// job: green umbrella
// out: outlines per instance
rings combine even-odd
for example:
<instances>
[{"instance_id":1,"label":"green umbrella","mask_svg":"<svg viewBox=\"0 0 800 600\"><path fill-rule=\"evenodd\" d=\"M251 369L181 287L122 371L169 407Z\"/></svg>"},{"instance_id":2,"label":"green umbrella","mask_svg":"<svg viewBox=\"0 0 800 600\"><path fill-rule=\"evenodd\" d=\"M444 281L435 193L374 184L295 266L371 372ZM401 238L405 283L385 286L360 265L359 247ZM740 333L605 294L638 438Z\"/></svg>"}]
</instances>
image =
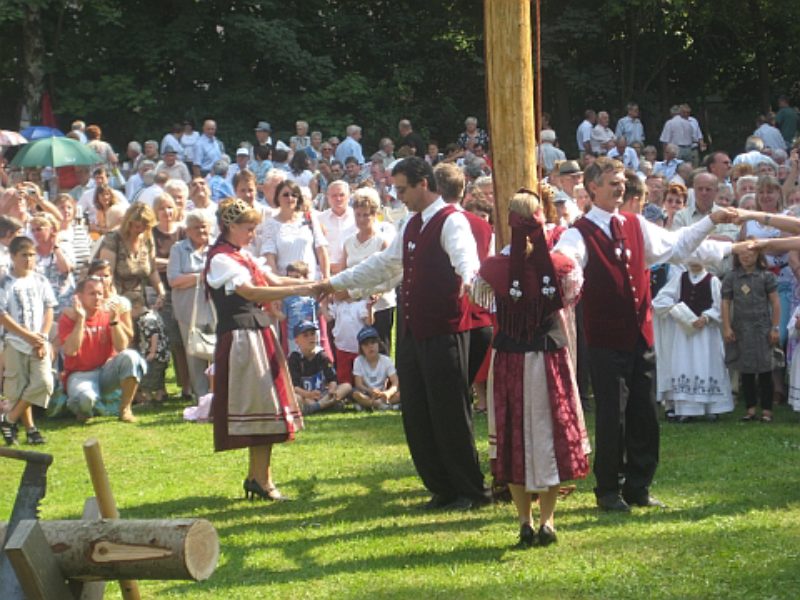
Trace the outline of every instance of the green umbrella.
<instances>
[{"instance_id":1,"label":"green umbrella","mask_svg":"<svg viewBox=\"0 0 800 600\"><path fill-rule=\"evenodd\" d=\"M44 167L48 166L55 167L98 164L103 162L102 158L94 151L78 141L63 137L48 137L27 144L21 148L11 162L11 166L24 167Z\"/></svg>"}]
</instances>

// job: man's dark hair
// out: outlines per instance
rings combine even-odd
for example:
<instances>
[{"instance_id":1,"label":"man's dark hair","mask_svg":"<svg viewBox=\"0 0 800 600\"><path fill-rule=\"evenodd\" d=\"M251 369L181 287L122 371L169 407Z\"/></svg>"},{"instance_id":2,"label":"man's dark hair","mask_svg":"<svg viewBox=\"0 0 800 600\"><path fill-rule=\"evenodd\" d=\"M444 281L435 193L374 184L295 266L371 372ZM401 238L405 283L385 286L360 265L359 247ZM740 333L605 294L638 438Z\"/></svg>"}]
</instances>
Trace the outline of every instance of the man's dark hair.
<instances>
[{"instance_id":1,"label":"man's dark hair","mask_svg":"<svg viewBox=\"0 0 800 600\"><path fill-rule=\"evenodd\" d=\"M288 151L280 149L276 149L272 151L273 158L273 162L282 163L286 162L288 158Z\"/></svg>"},{"instance_id":2,"label":"man's dark hair","mask_svg":"<svg viewBox=\"0 0 800 600\"><path fill-rule=\"evenodd\" d=\"M703 161L703 167L707 170L709 170L709 167L716 162L718 156L723 155L727 155L727 153L722 151L714 151L706 157Z\"/></svg>"},{"instance_id":3,"label":"man's dark hair","mask_svg":"<svg viewBox=\"0 0 800 600\"><path fill-rule=\"evenodd\" d=\"M409 157L399 162L392 171L392 177L400 174L404 175L409 185L416 187L424 178L427 182L429 191L433 192L437 192L436 182L433 169L422 157Z\"/></svg>"},{"instance_id":4,"label":"man's dark hair","mask_svg":"<svg viewBox=\"0 0 800 600\"><path fill-rule=\"evenodd\" d=\"M623 203L635 197L639 197L640 199L644 199L645 193L645 185L636 173L630 169L625 169L625 176L626 179L625 190L623 197Z\"/></svg>"},{"instance_id":5,"label":"man's dark hair","mask_svg":"<svg viewBox=\"0 0 800 600\"><path fill-rule=\"evenodd\" d=\"M345 166L346 165L354 163L358 164L358 159L354 156L347 156L344 162Z\"/></svg>"},{"instance_id":6,"label":"man's dark hair","mask_svg":"<svg viewBox=\"0 0 800 600\"><path fill-rule=\"evenodd\" d=\"M267 144L263 145L257 145L254 149L254 153L258 159L263 160L267 160L269 157L272 150L271 145Z\"/></svg>"},{"instance_id":7,"label":"man's dark hair","mask_svg":"<svg viewBox=\"0 0 800 600\"><path fill-rule=\"evenodd\" d=\"M10 234L18 231L23 228L23 223L16 218L5 215L0 215L0 238L4 238Z\"/></svg>"},{"instance_id":8,"label":"man's dark hair","mask_svg":"<svg viewBox=\"0 0 800 600\"><path fill-rule=\"evenodd\" d=\"M93 170L92 175L93 177L97 176L101 174L106 174L107 176L108 172L107 169L103 166L99 166Z\"/></svg>"},{"instance_id":9,"label":"man's dark hair","mask_svg":"<svg viewBox=\"0 0 800 600\"><path fill-rule=\"evenodd\" d=\"M9 247L9 252L11 255L15 255L22 251L31 249L35 247L33 240L25 236L17 236L10 242Z\"/></svg>"}]
</instances>

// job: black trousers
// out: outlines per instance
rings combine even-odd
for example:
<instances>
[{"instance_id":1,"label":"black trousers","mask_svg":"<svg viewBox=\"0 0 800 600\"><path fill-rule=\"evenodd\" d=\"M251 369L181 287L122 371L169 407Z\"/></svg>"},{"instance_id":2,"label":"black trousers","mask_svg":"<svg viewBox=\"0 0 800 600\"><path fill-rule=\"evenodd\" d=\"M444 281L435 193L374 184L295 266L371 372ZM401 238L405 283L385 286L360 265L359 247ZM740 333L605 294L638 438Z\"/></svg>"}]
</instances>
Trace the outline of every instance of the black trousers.
<instances>
[{"instance_id":1,"label":"black trousers","mask_svg":"<svg viewBox=\"0 0 800 600\"><path fill-rule=\"evenodd\" d=\"M583 320L583 299L577 303L575 308L577 364L577 371L576 375L581 401L584 406L588 405L590 397L590 371L588 347L585 334Z\"/></svg>"},{"instance_id":2,"label":"black trousers","mask_svg":"<svg viewBox=\"0 0 800 600\"><path fill-rule=\"evenodd\" d=\"M492 327L483 327L470 330L468 369L468 380L470 385L474 382L475 378L483 363L492 341Z\"/></svg>"},{"instance_id":3,"label":"black trousers","mask_svg":"<svg viewBox=\"0 0 800 600\"><path fill-rule=\"evenodd\" d=\"M633 352L623 352L602 348L589 347L590 369L596 407L594 472L597 484L595 491L597 497L620 493L620 488L623 494L638 496L648 493L659 459L659 443L660 435L653 384L655 372L655 359L653 351L641 337Z\"/></svg>"},{"instance_id":4,"label":"black trousers","mask_svg":"<svg viewBox=\"0 0 800 600\"><path fill-rule=\"evenodd\" d=\"M380 340L383 344L387 355L391 355L392 345L391 333L394 322L395 307L391 307L374 312L374 322L373 327L379 332Z\"/></svg>"},{"instance_id":5,"label":"black trousers","mask_svg":"<svg viewBox=\"0 0 800 600\"><path fill-rule=\"evenodd\" d=\"M474 500L484 500L488 498L474 440L468 378L469 332L437 336L418 341L409 331L398 342L396 357L402 402L402 415L405 434L414 465L426 488L431 492L445 498L465 497Z\"/></svg>"},{"instance_id":6,"label":"black trousers","mask_svg":"<svg viewBox=\"0 0 800 600\"><path fill-rule=\"evenodd\" d=\"M773 396L773 388L772 371L756 374L750 373L740 373L741 389L741 395L744 397L747 410L754 407L758 404L757 398L760 399L760 403L762 410L772 410ZM758 395L756 392L756 380L758 384Z\"/></svg>"}]
</instances>

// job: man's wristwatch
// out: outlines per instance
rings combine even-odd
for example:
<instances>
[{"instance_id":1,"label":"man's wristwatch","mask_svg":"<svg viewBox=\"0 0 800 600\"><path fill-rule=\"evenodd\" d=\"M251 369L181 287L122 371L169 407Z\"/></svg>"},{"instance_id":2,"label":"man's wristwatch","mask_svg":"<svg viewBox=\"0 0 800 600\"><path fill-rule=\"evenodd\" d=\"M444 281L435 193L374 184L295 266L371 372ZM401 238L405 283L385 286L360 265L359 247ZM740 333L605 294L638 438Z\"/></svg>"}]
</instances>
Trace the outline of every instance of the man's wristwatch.
<instances>
[{"instance_id":1,"label":"man's wristwatch","mask_svg":"<svg viewBox=\"0 0 800 600\"><path fill-rule=\"evenodd\" d=\"M116 326L119 322L118 320L114 320L114 321L109 322L109 326L112 326L110 327Z\"/></svg>"}]
</instances>

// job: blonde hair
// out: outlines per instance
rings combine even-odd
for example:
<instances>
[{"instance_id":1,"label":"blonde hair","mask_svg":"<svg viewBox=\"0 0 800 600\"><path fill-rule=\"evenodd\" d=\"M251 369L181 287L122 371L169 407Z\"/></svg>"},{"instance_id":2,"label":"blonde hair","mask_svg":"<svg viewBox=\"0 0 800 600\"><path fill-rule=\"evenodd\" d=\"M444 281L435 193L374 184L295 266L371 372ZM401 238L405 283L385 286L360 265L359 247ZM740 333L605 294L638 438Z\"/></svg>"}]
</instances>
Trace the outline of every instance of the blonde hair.
<instances>
[{"instance_id":1,"label":"blonde hair","mask_svg":"<svg viewBox=\"0 0 800 600\"><path fill-rule=\"evenodd\" d=\"M58 230L58 224L54 216L48 213L43 212L39 212L34 215L29 221L32 226L49 226L54 232Z\"/></svg>"},{"instance_id":2,"label":"blonde hair","mask_svg":"<svg viewBox=\"0 0 800 600\"><path fill-rule=\"evenodd\" d=\"M125 213L121 222L119 229L120 235L124 238L128 238L130 226L134 222L141 222L147 226L142 234L152 241L151 230L157 221L155 214L151 208L146 204L138 202L130 206Z\"/></svg>"},{"instance_id":3,"label":"blonde hair","mask_svg":"<svg viewBox=\"0 0 800 600\"><path fill-rule=\"evenodd\" d=\"M153 211L156 213L163 208L163 205L170 201L177 210L177 205L175 202L173 197L165 192L160 194L154 199L153 206Z\"/></svg>"},{"instance_id":4,"label":"blonde hair","mask_svg":"<svg viewBox=\"0 0 800 600\"><path fill-rule=\"evenodd\" d=\"M524 191L520 191L515 194L509 202L508 207L509 214L514 213L519 215L524 218L532 218L543 206L539 198L536 194ZM533 246L530 240L527 240L525 254L528 255L532 252Z\"/></svg>"},{"instance_id":5,"label":"blonde hair","mask_svg":"<svg viewBox=\"0 0 800 600\"><path fill-rule=\"evenodd\" d=\"M376 215L380 207L380 199L377 192L374 188L366 187L357 189L353 194L353 209L364 208L368 208L371 214Z\"/></svg>"},{"instance_id":6,"label":"blonde hair","mask_svg":"<svg viewBox=\"0 0 800 600\"><path fill-rule=\"evenodd\" d=\"M218 224L221 232L225 233L229 231L229 226L233 224L253 223L258 224L261 220L261 215L258 210L250 206L244 201L240 199L227 197L220 201L217 212Z\"/></svg>"}]
</instances>

